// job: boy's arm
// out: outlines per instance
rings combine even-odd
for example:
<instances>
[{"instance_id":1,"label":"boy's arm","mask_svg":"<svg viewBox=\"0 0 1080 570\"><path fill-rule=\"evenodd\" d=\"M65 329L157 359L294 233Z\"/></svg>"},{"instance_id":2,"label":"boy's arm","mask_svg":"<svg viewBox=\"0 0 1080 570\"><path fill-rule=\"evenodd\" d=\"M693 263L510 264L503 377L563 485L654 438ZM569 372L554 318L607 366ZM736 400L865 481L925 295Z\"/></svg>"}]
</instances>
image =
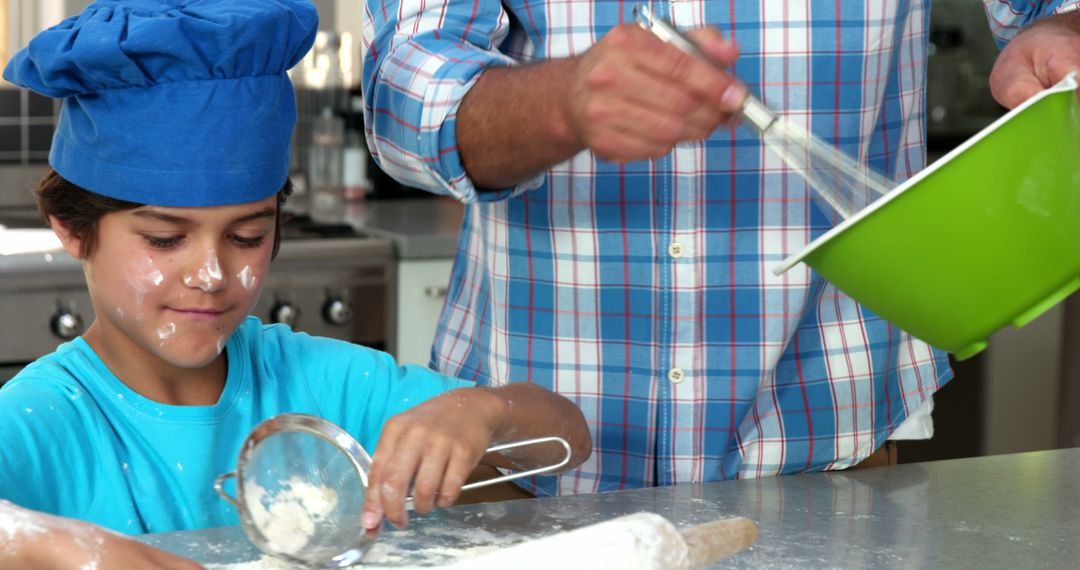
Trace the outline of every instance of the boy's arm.
<instances>
[{"instance_id":1,"label":"boy's arm","mask_svg":"<svg viewBox=\"0 0 1080 570\"><path fill-rule=\"evenodd\" d=\"M496 388L484 388L506 401L507 410L506 418L500 431L496 431L493 437L494 443L507 443L520 440L552 436L561 437L569 443L571 448L571 459L564 471L579 465L589 457L592 450L590 433L581 410L568 399L533 384L519 382ZM531 469L560 462L566 453L561 445L526 447L487 455L480 461L486 464L513 469Z\"/></svg>"},{"instance_id":2,"label":"boy's arm","mask_svg":"<svg viewBox=\"0 0 1080 570\"><path fill-rule=\"evenodd\" d=\"M557 444L522 448L507 456L482 457L485 449L493 444L549 436L560 436L570 444L572 452L569 468L580 464L591 454L591 439L582 412L566 398L531 384L515 383L497 388L465 388L451 391L394 417L386 423L375 454L369 478L363 525L369 529L377 529L384 517L399 527L408 523L403 501L412 487L416 512L429 513L435 506L448 507L455 502L468 475L481 460L499 466L528 469L560 461L565 451Z\"/></svg>"},{"instance_id":3,"label":"boy's arm","mask_svg":"<svg viewBox=\"0 0 1080 570\"><path fill-rule=\"evenodd\" d=\"M92 568L104 570L138 569L159 570L195 570L204 568L195 562L181 558L91 524L20 508L9 502L0 500L0 568L24 568L30 570L40 568L54 570Z\"/></svg>"}]
</instances>

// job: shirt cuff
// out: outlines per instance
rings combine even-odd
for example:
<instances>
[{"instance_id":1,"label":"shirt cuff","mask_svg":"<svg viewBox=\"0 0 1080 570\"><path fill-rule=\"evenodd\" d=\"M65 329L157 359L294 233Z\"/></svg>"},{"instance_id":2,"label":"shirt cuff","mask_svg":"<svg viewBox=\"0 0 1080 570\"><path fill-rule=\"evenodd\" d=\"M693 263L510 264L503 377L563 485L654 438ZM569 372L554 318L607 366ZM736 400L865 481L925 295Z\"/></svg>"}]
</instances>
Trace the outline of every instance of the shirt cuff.
<instances>
[{"instance_id":1,"label":"shirt cuff","mask_svg":"<svg viewBox=\"0 0 1080 570\"><path fill-rule=\"evenodd\" d=\"M1044 17L1072 12L1080 8L1080 0L1068 0L1057 2L1055 6L1051 6L1023 9L1017 9L1008 1L999 0L986 5L986 11L995 41L999 48L1003 48L1021 31L1026 27Z\"/></svg>"},{"instance_id":2,"label":"shirt cuff","mask_svg":"<svg viewBox=\"0 0 1080 570\"><path fill-rule=\"evenodd\" d=\"M456 131L456 117L464 96L480 78L482 70L465 82L432 82L432 91L426 99L434 104L425 105L422 114L422 125L438 125L438 136L428 136L421 139L422 156L437 157L435 161L425 162L429 173L449 195L466 204L477 202L490 202L508 199L544 185L547 174L543 173L511 187L495 189L479 189L468 175L462 163L458 150ZM446 63L439 71L438 76L452 76L461 74L455 67L460 64ZM515 65L515 61L502 55L502 61L494 65Z\"/></svg>"}]
</instances>

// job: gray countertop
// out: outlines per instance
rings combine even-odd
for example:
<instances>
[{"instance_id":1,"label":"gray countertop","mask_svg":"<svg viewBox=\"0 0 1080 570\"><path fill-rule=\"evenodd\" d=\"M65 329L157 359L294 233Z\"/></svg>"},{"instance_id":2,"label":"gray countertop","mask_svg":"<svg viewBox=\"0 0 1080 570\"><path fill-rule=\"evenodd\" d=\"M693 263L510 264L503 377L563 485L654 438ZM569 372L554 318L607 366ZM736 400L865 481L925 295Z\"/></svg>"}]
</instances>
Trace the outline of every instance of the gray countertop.
<instances>
[{"instance_id":1,"label":"gray countertop","mask_svg":"<svg viewBox=\"0 0 1080 570\"><path fill-rule=\"evenodd\" d=\"M461 203L446 197L433 196L429 198L416 198L345 203L341 211L330 214L326 221L350 224L360 232L375 237L388 239L393 243L396 257L402 260L433 259L448 259L454 257L461 228L464 207ZM298 207L306 207L302 197L295 201Z\"/></svg>"},{"instance_id":2,"label":"gray countertop","mask_svg":"<svg viewBox=\"0 0 1080 570\"><path fill-rule=\"evenodd\" d=\"M464 208L463 204L447 198L437 197L350 203L345 208L346 219L361 231L376 237L389 238L394 244L397 258L402 260L452 258L457 248Z\"/></svg>"},{"instance_id":3,"label":"gray countertop","mask_svg":"<svg viewBox=\"0 0 1080 570\"><path fill-rule=\"evenodd\" d=\"M914 464L846 472L823 473L462 506L415 518L408 530L386 530L370 554L375 566L441 563L455 558L446 549L509 543L596 523L619 515L642 511L658 512L680 527L741 514L758 522L760 533L756 546L717 564L715 568L1058 567L1073 566L1080 558L1080 449L1063 450ZM233 563L257 559L259 553L247 542L239 527L144 536L146 542L205 563Z\"/></svg>"}]
</instances>

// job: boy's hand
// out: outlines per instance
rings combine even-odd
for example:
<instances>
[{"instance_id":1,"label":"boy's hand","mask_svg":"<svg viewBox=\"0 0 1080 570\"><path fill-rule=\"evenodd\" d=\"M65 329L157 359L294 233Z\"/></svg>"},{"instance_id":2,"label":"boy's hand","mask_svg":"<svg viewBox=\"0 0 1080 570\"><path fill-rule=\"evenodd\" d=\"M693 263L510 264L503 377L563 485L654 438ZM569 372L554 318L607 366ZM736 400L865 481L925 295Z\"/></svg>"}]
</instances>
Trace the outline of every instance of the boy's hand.
<instances>
[{"instance_id":1,"label":"boy's hand","mask_svg":"<svg viewBox=\"0 0 1080 570\"><path fill-rule=\"evenodd\" d=\"M508 414L508 402L491 390L484 388L463 388L439 396L392 418L385 424L368 477L368 486L362 522L370 535L375 534L384 517L399 528L406 526L408 519L404 500L412 489L416 512L423 514L432 511L435 506L447 508L455 502L466 479L491 443L494 434Z\"/></svg>"},{"instance_id":2,"label":"boy's hand","mask_svg":"<svg viewBox=\"0 0 1080 570\"><path fill-rule=\"evenodd\" d=\"M70 520L20 508L0 500L0 518L11 522L12 528L0 533L0 568L23 568L39 570L71 570L93 568L104 570L198 570L204 567L192 561L181 558L86 522Z\"/></svg>"}]
</instances>

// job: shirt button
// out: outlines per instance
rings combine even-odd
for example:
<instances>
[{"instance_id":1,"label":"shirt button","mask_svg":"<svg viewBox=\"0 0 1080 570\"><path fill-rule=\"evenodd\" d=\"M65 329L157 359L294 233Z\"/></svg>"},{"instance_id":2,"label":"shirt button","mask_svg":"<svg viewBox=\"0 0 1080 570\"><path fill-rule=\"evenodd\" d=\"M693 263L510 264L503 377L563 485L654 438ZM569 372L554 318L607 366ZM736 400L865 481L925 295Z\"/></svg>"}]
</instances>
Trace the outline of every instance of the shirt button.
<instances>
[{"instance_id":1,"label":"shirt button","mask_svg":"<svg viewBox=\"0 0 1080 570\"><path fill-rule=\"evenodd\" d=\"M668 252L671 257L676 259L681 257L684 253L684 249L682 244L678 242L674 242L669 245Z\"/></svg>"},{"instance_id":2,"label":"shirt button","mask_svg":"<svg viewBox=\"0 0 1080 570\"><path fill-rule=\"evenodd\" d=\"M668 373L668 379L673 383L677 384L682 382L684 378L684 372L679 368L672 368Z\"/></svg>"}]
</instances>

